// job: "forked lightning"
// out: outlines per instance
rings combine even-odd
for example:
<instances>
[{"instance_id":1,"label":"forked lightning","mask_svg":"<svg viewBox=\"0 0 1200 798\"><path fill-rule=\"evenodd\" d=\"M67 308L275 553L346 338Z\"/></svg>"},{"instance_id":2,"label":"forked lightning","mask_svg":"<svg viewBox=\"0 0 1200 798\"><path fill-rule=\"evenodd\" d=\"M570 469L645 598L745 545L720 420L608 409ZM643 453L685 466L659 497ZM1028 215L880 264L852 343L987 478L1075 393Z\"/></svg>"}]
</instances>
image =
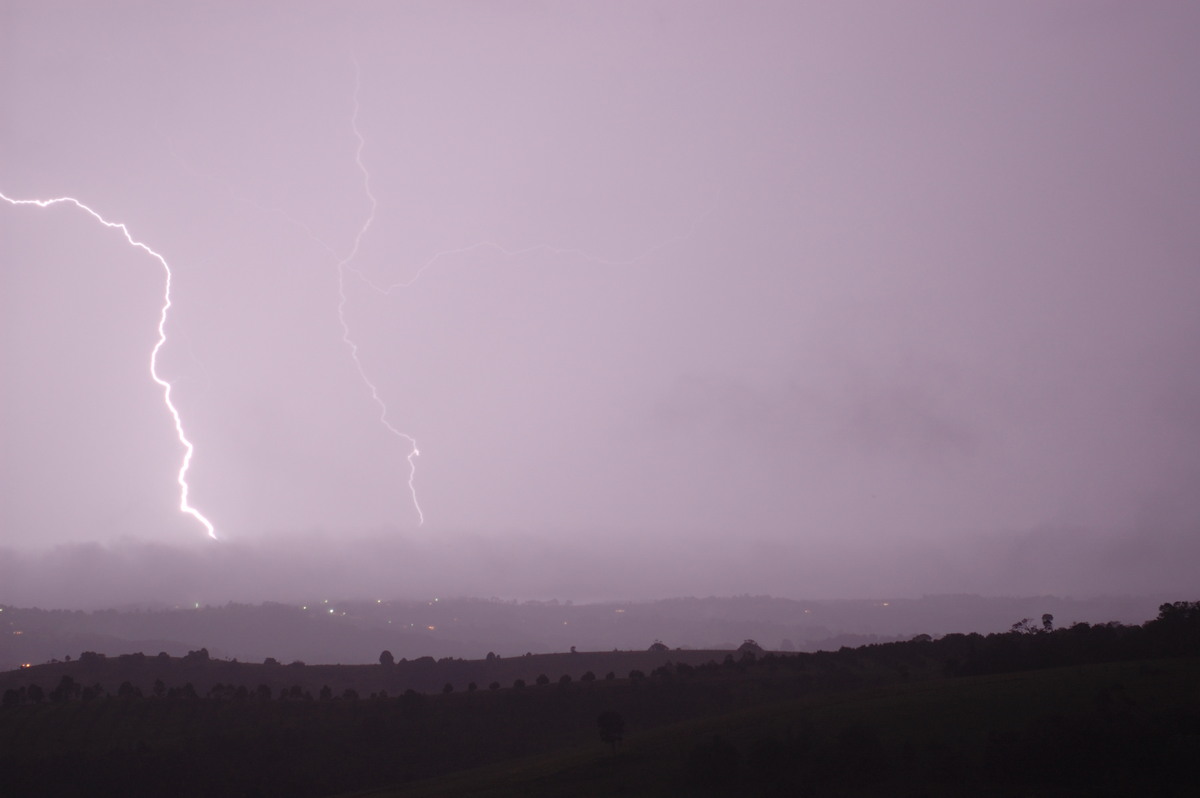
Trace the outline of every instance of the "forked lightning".
<instances>
[{"instance_id":1,"label":"forked lightning","mask_svg":"<svg viewBox=\"0 0 1200 798\"><path fill-rule=\"evenodd\" d=\"M13 199L0 192L0 199L14 206L33 206L44 208L62 204L72 205L88 214L107 228L120 230L129 245L143 251L159 262L165 274L163 301L157 329L159 337L151 352L149 368L152 380L163 389L164 402L173 420L177 436L185 451L177 477L180 488L180 511L193 517L205 528L210 538L217 539L214 525L197 509L189 503L189 488L187 476L195 448L184 432L181 415L171 399L172 385L158 374L157 367L158 356L167 339L166 325L171 302L172 270L162 255L145 244L134 239L125 224L110 222L90 207L71 197L61 197L49 199Z\"/></svg>"}]
</instances>

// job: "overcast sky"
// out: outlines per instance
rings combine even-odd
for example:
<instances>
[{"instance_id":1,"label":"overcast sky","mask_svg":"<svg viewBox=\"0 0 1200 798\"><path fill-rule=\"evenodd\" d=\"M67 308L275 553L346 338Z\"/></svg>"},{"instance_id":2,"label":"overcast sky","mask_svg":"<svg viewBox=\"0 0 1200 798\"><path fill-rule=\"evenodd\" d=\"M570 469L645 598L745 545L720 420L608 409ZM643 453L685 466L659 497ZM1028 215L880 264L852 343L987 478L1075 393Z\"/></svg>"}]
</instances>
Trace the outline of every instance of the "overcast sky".
<instances>
[{"instance_id":1,"label":"overcast sky","mask_svg":"<svg viewBox=\"0 0 1200 798\"><path fill-rule=\"evenodd\" d=\"M0 597L79 596L81 571L136 600L207 590L206 598L300 595L315 579L339 590L585 598L752 592L810 596L948 591L1092 593L1200 589L1200 91L1200 7L1193 3L963 2L216 3L7 1L0 5L0 192L12 199L75 197L165 257L174 276L160 368L192 444L191 503L216 525L219 542L178 508L181 447L148 364L165 289L162 266L76 207L0 206ZM372 385L395 429L420 445L410 494L407 440L381 425Z\"/></svg>"}]
</instances>

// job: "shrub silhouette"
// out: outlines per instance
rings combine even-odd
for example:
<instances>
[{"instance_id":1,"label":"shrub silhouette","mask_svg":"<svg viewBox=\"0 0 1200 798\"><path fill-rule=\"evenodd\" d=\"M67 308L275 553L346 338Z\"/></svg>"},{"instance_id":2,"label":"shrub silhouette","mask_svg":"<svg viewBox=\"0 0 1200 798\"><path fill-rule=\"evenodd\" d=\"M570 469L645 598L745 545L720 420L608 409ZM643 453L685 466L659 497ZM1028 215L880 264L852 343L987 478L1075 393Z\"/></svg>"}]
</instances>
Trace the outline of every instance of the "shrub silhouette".
<instances>
[{"instance_id":1,"label":"shrub silhouette","mask_svg":"<svg viewBox=\"0 0 1200 798\"><path fill-rule=\"evenodd\" d=\"M622 742L625 723L624 719L619 713L610 710L601 713L597 719L597 723L601 740L609 745L614 753L617 743Z\"/></svg>"}]
</instances>

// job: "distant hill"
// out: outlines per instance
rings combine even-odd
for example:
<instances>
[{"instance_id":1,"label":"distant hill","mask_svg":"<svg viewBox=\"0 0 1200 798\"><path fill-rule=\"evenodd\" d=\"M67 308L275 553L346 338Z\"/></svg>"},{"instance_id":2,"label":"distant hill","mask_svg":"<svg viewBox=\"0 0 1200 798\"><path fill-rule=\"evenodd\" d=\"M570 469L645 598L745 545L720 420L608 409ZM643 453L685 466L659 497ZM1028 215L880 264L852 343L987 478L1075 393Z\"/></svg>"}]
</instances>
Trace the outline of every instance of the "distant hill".
<instances>
[{"instance_id":1,"label":"distant hill","mask_svg":"<svg viewBox=\"0 0 1200 798\"><path fill-rule=\"evenodd\" d=\"M1136 623L1153 616L1165 597L1102 598L1082 600L1054 597L996 598L958 595L852 601L802 601L759 596L680 598L656 601L585 604L442 598L419 601L318 601L297 605L271 604L93 611L41 610L0 605L0 671L76 656L86 650L113 656L130 653L182 655L204 647L215 657L262 663L268 656L286 662L365 664L377 662L381 650L390 650L396 658L483 658L489 651L504 656L577 650L640 650L661 639L669 648L732 649L749 637L769 650L811 651L903 639L919 634L1004 631L1023 618L1052 613L1061 625L1079 621Z\"/></svg>"}]
</instances>

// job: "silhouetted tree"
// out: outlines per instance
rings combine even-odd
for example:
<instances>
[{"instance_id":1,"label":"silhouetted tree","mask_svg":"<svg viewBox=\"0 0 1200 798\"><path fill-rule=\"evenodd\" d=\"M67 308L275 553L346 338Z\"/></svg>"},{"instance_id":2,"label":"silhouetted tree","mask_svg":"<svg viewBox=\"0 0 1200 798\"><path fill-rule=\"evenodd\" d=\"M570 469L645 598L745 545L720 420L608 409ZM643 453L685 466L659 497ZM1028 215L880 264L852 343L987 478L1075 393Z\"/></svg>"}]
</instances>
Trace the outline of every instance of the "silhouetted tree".
<instances>
[{"instance_id":1,"label":"silhouetted tree","mask_svg":"<svg viewBox=\"0 0 1200 798\"><path fill-rule=\"evenodd\" d=\"M1161 655L1179 655L1200 653L1200 602L1179 601L1160 605L1158 618L1147 623L1145 627L1157 653Z\"/></svg>"},{"instance_id":2,"label":"silhouetted tree","mask_svg":"<svg viewBox=\"0 0 1200 798\"><path fill-rule=\"evenodd\" d=\"M405 691L399 698L399 704L402 710L406 713L416 713L424 711L427 708L428 700L426 696L410 688Z\"/></svg>"},{"instance_id":3,"label":"silhouetted tree","mask_svg":"<svg viewBox=\"0 0 1200 798\"><path fill-rule=\"evenodd\" d=\"M496 690L500 689L501 684L497 681L494 681L489 684L489 690Z\"/></svg>"},{"instance_id":4,"label":"silhouetted tree","mask_svg":"<svg viewBox=\"0 0 1200 798\"><path fill-rule=\"evenodd\" d=\"M660 640L655 639L648 650L652 652L669 652L669 647Z\"/></svg>"},{"instance_id":5,"label":"silhouetted tree","mask_svg":"<svg viewBox=\"0 0 1200 798\"><path fill-rule=\"evenodd\" d=\"M59 703L77 698L83 689L71 676L64 674L61 678L59 683L49 694L50 700L55 703Z\"/></svg>"},{"instance_id":6,"label":"silhouetted tree","mask_svg":"<svg viewBox=\"0 0 1200 798\"><path fill-rule=\"evenodd\" d=\"M589 670L584 673L580 678L581 681L586 682L590 682L595 681L596 678L595 673Z\"/></svg>"},{"instance_id":7,"label":"silhouetted tree","mask_svg":"<svg viewBox=\"0 0 1200 798\"><path fill-rule=\"evenodd\" d=\"M1010 626L1010 633L1015 634L1034 634L1038 632L1038 628L1035 626L1032 618L1024 618Z\"/></svg>"},{"instance_id":8,"label":"silhouetted tree","mask_svg":"<svg viewBox=\"0 0 1200 798\"><path fill-rule=\"evenodd\" d=\"M79 662L86 667L91 667L102 663L105 659L105 655L92 651L85 651L80 654Z\"/></svg>"},{"instance_id":9,"label":"silhouetted tree","mask_svg":"<svg viewBox=\"0 0 1200 798\"><path fill-rule=\"evenodd\" d=\"M383 650L379 656L379 664L385 667L392 667L395 663L394 657L389 650Z\"/></svg>"},{"instance_id":10,"label":"silhouetted tree","mask_svg":"<svg viewBox=\"0 0 1200 798\"><path fill-rule=\"evenodd\" d=\"M1041 618L1043 631L1048 633L1053 631L1053 624L1054 620L1053 615L1049 613L1044 613Z\"/></svg>"},{"instance_id":11,"label":"silhouetted tree","mask_svg":"<svg viewBox=\"0 0 1200 798\"><path fill-rule=\"evenodd\" d=\"M622 742L625 723L624 717L611 709L600 714L597 719L597 723L601 740L609 745L614 753L617 743Z\"/></svg>"},{"instance_id":12,"label":"silhouetted tree","mask_svg":"<svg viewBox=\"0 0 1200 798\"><path fill-rule=\"evenodd\" d=\"M206 648L202 648L194 651L189 651L187 655L183 658L184 662L193 663L205 663L209 662L210 658L209 652Z\"/></svg>"},{"instance_id":13,"label":"silhouetted tree","mask_svg":"<svg viewBox=\"0 0 1200 798\"><path fill-rule=\"evenodd\" d=\"M536 682L539 686L543 686L549 684L550 678L545 674L541 674L536 678Z\"/></svg>"}]
</instances>

